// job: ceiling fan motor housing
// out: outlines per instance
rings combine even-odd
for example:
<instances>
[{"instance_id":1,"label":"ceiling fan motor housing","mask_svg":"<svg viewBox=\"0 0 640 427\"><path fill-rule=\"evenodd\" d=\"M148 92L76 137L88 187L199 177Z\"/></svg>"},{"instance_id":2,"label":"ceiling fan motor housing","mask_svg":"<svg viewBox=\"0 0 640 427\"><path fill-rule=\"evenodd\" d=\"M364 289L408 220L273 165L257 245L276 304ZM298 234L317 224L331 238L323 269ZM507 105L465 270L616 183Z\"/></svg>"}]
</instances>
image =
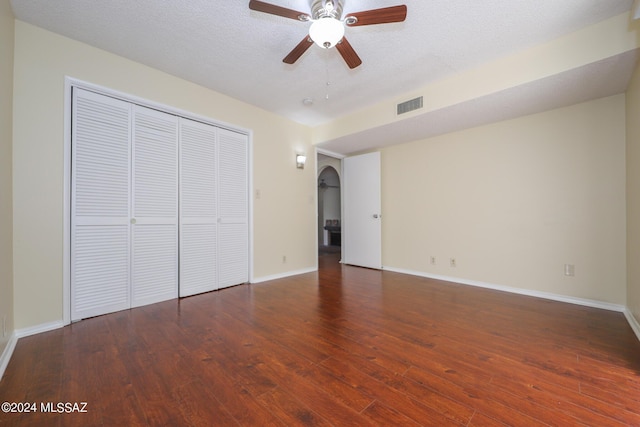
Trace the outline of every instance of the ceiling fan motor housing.
<instances>
[{"instance_id":1,"label":"ceiling fan motor housing","mask_svg":"<svg viewBox=\"0 0 640 427\"><path fill-rule=\"evenodd\" d=\"M314 20L322 18L330 17L339 20L341 19L343 8L343 0L313 0L311 4L311 14Z\"/></svg>"}]
</instances>

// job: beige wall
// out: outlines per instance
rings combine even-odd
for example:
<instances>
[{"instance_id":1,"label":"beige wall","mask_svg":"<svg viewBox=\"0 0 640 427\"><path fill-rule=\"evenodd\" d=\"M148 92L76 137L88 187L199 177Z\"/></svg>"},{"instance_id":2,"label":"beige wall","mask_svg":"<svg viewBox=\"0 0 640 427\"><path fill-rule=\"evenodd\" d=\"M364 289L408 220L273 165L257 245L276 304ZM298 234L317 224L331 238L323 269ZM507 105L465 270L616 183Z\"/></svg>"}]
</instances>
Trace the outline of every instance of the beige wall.
<instances>
[{"instance_id":1,"label":"beige wall","mask_svg":"<svg viewBox=\"0 0 640 427\"><path fill-rule=\"evenodd\" d=\"M638 322L640 322L640 265L638 261L640 257L640 64L636 69L626 95L627 140L626 155L627 189L627 306Z\"/></svg>"},{"instance_id":2,"label":"beige wall","mask_svg":"<svg viewBox=\"0 0 640 427\"><path fill-rule=\"evenodd\" d=\"M14 264L15 322L18 329L63 320L63 216L64 78L68 76L208 117L253 131L253 183L261 198L254 200L254 277L282 274L291 271L313 268L316 264L315 233L315 185L314 167L298 170L295 165L295 153L301 150L311 154L309 129L270 113L145 66L43 30L17 20L15 26L14 144L13 148L14 236Z\"/></svg>"},{"instance_id":3,"label":"beige wall","mask_svg":"<svg viewBox=\"0 0 640 427\"><path fill-rule=\"evenodd\" d=\"M14 28L14 21L10 6L9 0L0 0L0 355L4 349L13 329L13 302L12 219L12 122L13 76ZM5 320L7 333L3 335L2 323Z\"/></svg>"},{"instance_id":4,"label":"beige wall","mask_svg":"<svg viewBox=\"0 0 640 427\"><path fill-rule=\"evenodd\" d=\"M569 107L388 148L382 151L383 231L383 262L384 266L415 271L622 305L626 303L625 246L625 96L618 95ZM564 276L564 263L575 264L575 277ZM454 257L458 267L451 268L448 260ZM430 265L430 256L436 256L436 265Z\"/></svg>"}]
</instances>

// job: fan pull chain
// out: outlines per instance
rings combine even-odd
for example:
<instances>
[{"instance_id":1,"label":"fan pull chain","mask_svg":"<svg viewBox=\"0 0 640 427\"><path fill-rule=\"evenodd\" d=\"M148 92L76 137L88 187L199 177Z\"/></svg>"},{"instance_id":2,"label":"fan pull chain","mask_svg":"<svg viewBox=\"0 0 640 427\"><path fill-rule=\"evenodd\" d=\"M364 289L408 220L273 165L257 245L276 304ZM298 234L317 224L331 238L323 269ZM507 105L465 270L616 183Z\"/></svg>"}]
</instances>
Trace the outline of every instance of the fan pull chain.
<instances>
[{"instance_id":1,"label":"fan pull chain","mask_svg":"<svg viewBox=\"0 0 640 427\"><path fill-rule=\"evenodd\" d=\"M328 56L326 52L325 53L325 61L326 79L325 98L325 100L329 100L329 91L331 83L330 84L329 75L329 65Z\"/></svg>"}]
</instances>

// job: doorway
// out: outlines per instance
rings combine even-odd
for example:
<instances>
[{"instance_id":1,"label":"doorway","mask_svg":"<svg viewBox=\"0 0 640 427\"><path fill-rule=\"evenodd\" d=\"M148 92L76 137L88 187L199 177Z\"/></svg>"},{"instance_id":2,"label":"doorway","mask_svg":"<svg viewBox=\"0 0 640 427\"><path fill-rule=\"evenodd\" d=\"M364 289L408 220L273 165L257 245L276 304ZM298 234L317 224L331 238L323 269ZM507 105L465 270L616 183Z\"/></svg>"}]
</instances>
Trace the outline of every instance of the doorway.
<instances>
[{"instance_id":1,"label":"doorway","mask_svg":"<svg viewBox=\"0 0 640 427\"><path fill-rule=\"evenodd\" d=\"M341 194L341 159L318 153L317 155L318 175L317 179L318 221L317 227L318 237L318 255L321 256L331 254L340 254L342 245L342 217Z\"/></svg>"}]
</instances>

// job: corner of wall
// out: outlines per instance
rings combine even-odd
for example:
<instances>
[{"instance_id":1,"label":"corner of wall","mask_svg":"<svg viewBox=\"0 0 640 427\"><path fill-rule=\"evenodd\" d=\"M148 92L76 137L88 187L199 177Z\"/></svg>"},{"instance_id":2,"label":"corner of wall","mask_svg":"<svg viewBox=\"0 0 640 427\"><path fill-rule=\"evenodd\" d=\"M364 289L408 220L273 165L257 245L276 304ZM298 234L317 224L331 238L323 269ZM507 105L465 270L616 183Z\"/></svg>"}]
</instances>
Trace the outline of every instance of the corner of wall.
<instances>
[{"instance_id":1,"label":"corner of wall","mask_svg":"<svg viewBox=\"0 0 640 427\"><path fill-rule=\"evenodd\" d=\"M640 320L640 266L635 262L640 255L640 162L640 124L637 119L640 114L640 65L637 65L626 92L626 179L627 253L627 298L628 318L632 317L637 325Z\"/></svg>"},{"instance_id":2,"label":"corner of wall","mask_svg":"<svg viewBox=\"0 0 640 427\"><path fill-rule=\"evenodd\" d=\"M623 314L624 314L630 326L638 339L639 341L640 339L640 324L634 316L630 311L629 309L626 309Z\"/></svg>"},{"instance_id":3,"label":"corner of wall","mask_svg":"<svg viewBox=\"0 0 640 427\"><path fill-rule=\"evenodd\" d=\"M0 383L7 367L14 350L17 343L17 337L14 331L11 335L9 340L6 344L2 352L0 352Z\"/></svg>"},{"instance_id":4,"label":"corner of wall","mask_svg":"<svg viewBox=\"0 0 640 427\"><path fill-rule=\"evenodd\" d=\"M9 0L1 0L0 5L0 355L0 375L6 365L4 358L9 357L12 351L11 345L14 339L13 268L13 228L12 155L13 133L13 79L15 35L14 35L15 21Z\"/></svg>"}]
</instances>

